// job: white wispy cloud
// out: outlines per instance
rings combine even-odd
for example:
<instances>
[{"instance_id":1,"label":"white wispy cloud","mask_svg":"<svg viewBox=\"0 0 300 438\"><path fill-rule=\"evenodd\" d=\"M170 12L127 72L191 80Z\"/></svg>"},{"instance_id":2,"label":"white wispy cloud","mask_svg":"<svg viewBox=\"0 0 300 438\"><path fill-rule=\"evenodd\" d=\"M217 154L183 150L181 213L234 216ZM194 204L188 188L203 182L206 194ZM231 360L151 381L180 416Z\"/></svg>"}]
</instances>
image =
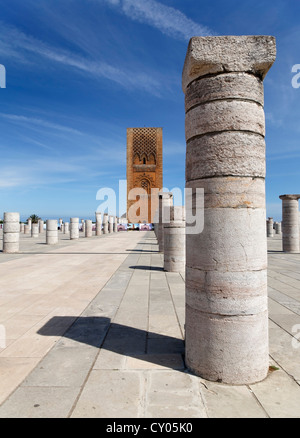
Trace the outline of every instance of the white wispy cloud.
<instances>
[{"instance_id":1,"label":"white wispy cloud","mask_svg":"<svg viewBox=\"0 0 300 438\"><path fill-rule=\"evenodd\" d=\"M79 130L55 123L49 122L42 119L33 117L29 117L21 115L10 114L4 113L0 113L0 117L20 124L25 124L27 125L32 124L40 127L62 132L70 134L80 135L84 134Z\"/></svg>"},{"instance_id":2,"label":"white wispy cloud","mask_svg":"<svg viewBox=\"0 0 300 438\"><path fill-rule=\"evenodd\" d=\"M130 19L153 26L168 36L185 40L189 40L193 36L205 36L212 35L215 33L206 26L195 22L179 10L169 6L164 5L156 0L103 0L107 3L116 8Z\"/></svg>"},{"instance_id":3,"label":"white wispy cloud","mask_svg":"<svg viewBox=\"0 0 300 438\"><path fill-rule=\"evenodd\" d=\"M127 89L141 89L158 96L160 96L161 82L145 72L137 72L133 75L131 70L122 69L103 61L95 60L89 57L82 56L65 49L55 47L21 31L15 27L9 26L0 21L0 54L17 60L19 62L32 63L36 66L40 58L60 64L65 67L71 68L79 72L96 79L104 79L114 82Z\"/></svg>"}]
</instances>

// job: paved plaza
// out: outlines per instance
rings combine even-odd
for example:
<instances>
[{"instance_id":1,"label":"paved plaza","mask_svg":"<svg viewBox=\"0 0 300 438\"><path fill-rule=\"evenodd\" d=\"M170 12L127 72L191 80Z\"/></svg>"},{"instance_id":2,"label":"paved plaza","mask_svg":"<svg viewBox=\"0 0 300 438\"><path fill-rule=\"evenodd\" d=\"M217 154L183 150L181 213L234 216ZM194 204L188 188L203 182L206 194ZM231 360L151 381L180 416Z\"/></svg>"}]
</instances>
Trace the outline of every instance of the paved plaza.
<instances>
[{"instance_id":1,"label":"paved plaza","mask_svg":"<svg viewBox=\"0 0 300 438\"><path fill-rule=\"evenodd\" d=\"M56 246L45 245L45 233L36 239L21 234L20 254L0 254L0 331L0 417L66 418L87 417L118 418L227 418L300 417L300 335L300 254L287 254L282 252L281 237L268 238L268 257L270 373L265 380L254 385L232 386L210 382L189 373L185 367L184 354L185 290L184 273L168 273L163 270L163 255L159 252L154 232L130 231L70 241L69 236L59 232L59 242Z\"/></svg>"}]
</instances>

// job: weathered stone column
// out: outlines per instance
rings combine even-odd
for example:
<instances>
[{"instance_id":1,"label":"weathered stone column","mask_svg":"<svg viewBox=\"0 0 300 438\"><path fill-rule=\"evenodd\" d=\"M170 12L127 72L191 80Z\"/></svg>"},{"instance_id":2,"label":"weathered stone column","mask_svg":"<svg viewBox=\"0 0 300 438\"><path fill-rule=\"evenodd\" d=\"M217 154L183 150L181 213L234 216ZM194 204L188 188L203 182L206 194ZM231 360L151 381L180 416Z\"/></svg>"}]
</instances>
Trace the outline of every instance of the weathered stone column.
<instances>
[{"instance_id":1,"label":"weathered stone column","mask_svg":"<svg viewBox=\"0 0 300 438\"><path fill-rule=\"evenodd\" d=\"M108 234L109 230L108 232L108 215L106 212L103 217L103 234Z\"/></svg>"},{"instance_id":2,"label":"weathered stone column","mask_svg":"<svg viewBox=\"0 0 300 438\"><path fill-rule=\"evenodd\" d=\"M27 222L28 226L29 226L29 230L31 231L32 224L32 220L30 217Z\"/></svg>"},{"instance_id":3,"label":"weathered stone column","mask_svg":"<svg viewBox=\"0 0 300 438\"><path fill-rule=\"evenodd\" d=\"M299 218L298 207L299 209L298 201L300 197L300 194L296 194L294 195L284 195L280 196L282 203L282 247L284 252L293 253L299 253Z\"/></svg>"},{"instance_id":4,"label":"weathered stone column","mask_svg":"<svg viewBox=\"0 0 300 438\"><path fill-rule=\"evenodd\" d=\"M114 223L114 218L113 216L109 216L109 220L108 229L109 233L113 233Z\"/></svg>"},{"instance_id":5,"label":"weathered stone column","mask_svg":"<svg viewBox=\"0 0 300 438\"><path fill-rule=\"evenodd\" d=\"M92 220L86 220L85 223L85 237L92 237L93 233L92 232Z\"/></svg>"},{"instance_id":6,"label":"weathered stone column","mask_svg":"<svg viewBox=\"0 0 300 438\"><path fill-rule=\"evenodd\" d=\"M183 89L185 94L187 155L186 160L186 188L204 189L204 231L199 234L190 234L187 227L186 237L186 362L188 367L198 375L206 379L231 384L245 384L257 382L265 378L269 369L268 340L266 212L265 207L265 123L263 104L263 79L274 62L276 55L275 38L267 36L226 36L222 37L195 37L190 40L183 72Z\"/></svg>"},{"instance_id":7,"label":"weathered stone column","mask_svg":"<svg viewBox=\"0 0 300 438\"><path fill-rule=\"evenodd\" d=\"M170 206L170 223L164 225L164 270L170 272L185 272L185 208L178 206Z\"/></svg>"},{"instance_id":8,"label":"weathered stone column","mask_svg":"<svg viewBox=\"0 0 300 438\"><path fill-rule=\"evenodd\" d=\"M39 227L38 223L32 223L31 232L31 237L36 238L40 237L39 236Z\"/></svg>"},{"instance_id":9,"label":"weathered stone column","mask_svg":"<svg viewBox=\"0 0 300 438\"><path fill-rule=\"evenodd\" d=\"M95 212L96 220L96 236L101 236L102 232L102 219L101 212Z\"/></svg>"},{"instance_id":10,"label":"weathered stone column","mask_svg":"<svg viewBox=\"0 0 300 438\"><path fill-rule=\"evenodd\" d=\"M63 222L62 218L59 218L59 227L61 233L62 231L62 226Z\"/></svg>"},{"instance_id":11,"label":"weathered stone column","mask_svg":"<svg viewBox=\"0 0 300 438\"><path fill-rule=\"evenodd\" d=\"M53 245L58 243L58 224L56 219L46 220L46 244Z\"/></svg>"},{"instance_id":12,"label":"weathered stone column","mask_svg":"<svg viewBox=\"0 0 300 438\"><path fill-rule=\"evenodd\" d=\"M281 222L277 222L275 226L275 231L277 235L281 235L282 233L282 226Z\"/></svg>"},{"instance_id":13,"label":"weathered stone column","mask_svg":"<svg viewBox=\"0 0 300 438\"><path fill-rule=\"evenodd\" d=\"M69 222L65 222L64 225L64 234L70 233L69 232Z\"/></svg>"},{"instance_id":14,"label":"weathered stone column","mask_svg":"<svg viewBox=\"0 0 300 438\"><path fill-rule=\"evenodd\" d=\"M72 240L79 239L79 218L70 218L70 239Z\"/></svg>"},{"instance_id":15,"label":"weathered stone column","mask_svg":"<svg viewBox=\"0 0 300 438\"><path fill-rule=\"evenodd\" d=\"M39 220L38 225L39 223L39 233L43 233L44 229L44 221L43 220Z\"/></svg>"},{"instance_id":16,"label":"weathered stone column","mask_svg":"<svg viewBox=\"0 0 300 438\"><path fill-rule=\"evenodd\" d=\"M24 223L20 223L20 233L24 233Z\"/></svg>"},{"instance_id":17,"label":"weathered stone column","mask_svg":"<svg viewBox=\"0 0 300 438\"><path fill-rule=\"evenodd\" d=\"M158 238L158 234L159 218L159 209L157 208L155 212L153 220L154 230L155 236L157 240Z\"/></svg>"},{"instance_id":18,"label":"weathered stone column","mask_svg":"<svg viewBox=\"0 0 300 438\"><path fill-rule=\"evenodd\" d=\"M159 251L162 252L164 251L164 227L165 223L168 223L170 219L170 208L173 204L173 194L170 192L159 192L158 196L159 198L159 214L158 233L158 237Z\"/></svg>"},{"instance_id":19,"label":"weathered stone column","mask_svg":"<svg viewBox=\"0 0 300 438\"><path fill-rule=\"evenodd\" d=\"M31 225L25 224L24 227L24 234L30 234L31 229L30 226Z\"/></svg>"},{"instance_id":20,"label":"weathered stone column","mask_svg":"<svg viewBox=\"0 0 300 438\"><path fill-rule=\"evenodd\" d=\"M267 237L274 237L274 223L273 218L268 218L267 223Z\"/></svg>"},{"instance_id":21,"label":"weathered stone column","mask_svg":"<svg viewBox=\"0 0 300 438\"><path fill-rule=\"evenodd\" d=\"M113 232L118 232L118 217L114 217Z\"/></svg>"},{"instance_id":22,"label":"weathered stone column","mask_svg":"<svg viewBox=\"0 0 300 438\"><path fill-rule=\"evenodd\" d=\"M82 228L81 229L85 236L85 220L83 219L81 220Z\"/></svg>"},{"instance_id":23,"label":"weathered stone column","mask_svg":"<svg viewBox=\"0 0 300 438\"><path fill-rule=\"evenodd\" d=\"M20 222L20 214L13 212L5 212L3 216L3 253L19 253L19 244Z\"/></svg>"}]
</instances>

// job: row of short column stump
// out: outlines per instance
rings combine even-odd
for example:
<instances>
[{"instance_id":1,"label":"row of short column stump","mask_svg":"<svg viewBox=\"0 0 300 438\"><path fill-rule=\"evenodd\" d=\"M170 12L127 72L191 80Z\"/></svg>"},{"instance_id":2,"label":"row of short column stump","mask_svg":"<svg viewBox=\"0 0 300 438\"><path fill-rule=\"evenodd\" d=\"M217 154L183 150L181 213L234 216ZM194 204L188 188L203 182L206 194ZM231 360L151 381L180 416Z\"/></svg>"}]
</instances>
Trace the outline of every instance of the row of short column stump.
<instances>
[{"instance_id":1,"label":"row of short column stump","mask_svg":"<svg viewBox=\"0 0 300 438\"><path fill-rule=\"evenodd\" d=\"M3 253L15 253L19 252L19 242L20 232L26 234L31 234L32 238L37 238L44 230L44 221L39 221L39 223L31 223L31 221L27 224L20 223L20 214L15 212L5 212L3 218ZM118 218L114 216L109 216L105 213L103 216L103 231L102 228L102 217L101 213L96 212L96 236L103 234L113 233L118 231ZM59 220L60 230L64 232L64 234L70 233L70 239L74 240L79 238L79 218L70 218L70 223L68 222L63 223L62 220ZM54 245L58 243L58 221L56 220L50 219L46 221L46 244L50 245ZM92 220L86 220L84 223L84 229L85 237L92 237L93 233L93 225Z\"/></svg>"}]
</instances>

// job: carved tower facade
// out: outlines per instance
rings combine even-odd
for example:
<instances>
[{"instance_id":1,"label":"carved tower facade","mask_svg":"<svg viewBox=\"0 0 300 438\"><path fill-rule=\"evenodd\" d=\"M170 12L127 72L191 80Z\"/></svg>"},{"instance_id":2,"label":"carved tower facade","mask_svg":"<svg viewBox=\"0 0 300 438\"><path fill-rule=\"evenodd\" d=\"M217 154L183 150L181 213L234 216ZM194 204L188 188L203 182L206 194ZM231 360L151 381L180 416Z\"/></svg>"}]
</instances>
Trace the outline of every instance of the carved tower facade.
<instances>
[{"instance_id":1,"label":"carved tower facade","mask_svg":"<svg viewBox=\"0 0 300 438\"><path fill-rule=\"evenodd\" d=\"M129 211L131 206L135 204L136 200L130 200L128 196L131 190L135 188L140 188L144 189L146 199L147 211L147 215L141 214L138 222L143 222L150 223L154 222L154 218L155 212L158 207L158 193L163 187L163 166L162 143L162 128L128 128L127 131L127 218L131 223Z\"/></svg>"}]
</instances>

